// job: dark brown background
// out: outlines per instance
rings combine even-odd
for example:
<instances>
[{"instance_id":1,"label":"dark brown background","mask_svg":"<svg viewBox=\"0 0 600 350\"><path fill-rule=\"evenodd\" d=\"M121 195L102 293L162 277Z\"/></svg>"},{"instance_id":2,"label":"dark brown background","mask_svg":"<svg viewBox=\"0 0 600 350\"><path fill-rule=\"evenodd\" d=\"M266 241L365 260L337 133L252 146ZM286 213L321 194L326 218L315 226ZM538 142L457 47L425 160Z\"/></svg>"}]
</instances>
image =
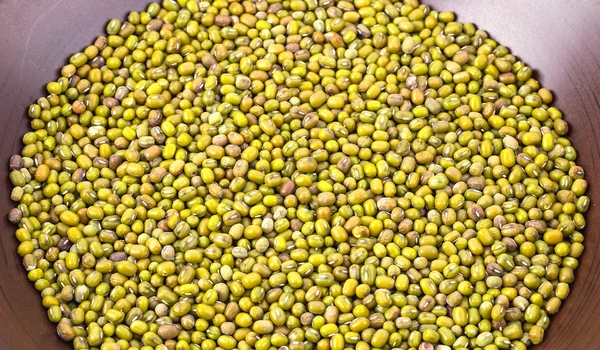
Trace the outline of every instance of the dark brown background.
<instances>
[{"instance_id":1,"label":"dark brown background","mask_svg":"<svg viewBox=\"0 0 600 350\"><path fill-rule=\"evenodd\" d=\"M0 0L0 200L0 349L70 349L69 345L60 341L40 302L40 296L27 279L16 251L14 229L5 218L11 206L8 173L8 158L22 147L20 140L28 127L27 106L39 97L46 82L56 78L59 70L71 54L82 49L102 33L106 22L113 17L124 19L128 10L144 11L149 0L103 0L99 1L67 0ZM443 1L431 0L430 4L437 10L451 10L458 14L458 20L475 22L537 71L537 78L558 97L556 104L564 113L572 131L570 136L580 154L579 161L584 167L591 184L589 194L594 203L600 203L600 186L594 185L600 178L600 147L596 136L600 130L600 23L600 1L555 0L551 1L498 0L494 1L468 0ZM600 269L600 260L597 227L600 223L600 212L594 204L588 216L586 248L571 294L558 316L553 318L545 342L535 350L576 349L597 349L600 326Z\"/></svg>"}]
</instances>

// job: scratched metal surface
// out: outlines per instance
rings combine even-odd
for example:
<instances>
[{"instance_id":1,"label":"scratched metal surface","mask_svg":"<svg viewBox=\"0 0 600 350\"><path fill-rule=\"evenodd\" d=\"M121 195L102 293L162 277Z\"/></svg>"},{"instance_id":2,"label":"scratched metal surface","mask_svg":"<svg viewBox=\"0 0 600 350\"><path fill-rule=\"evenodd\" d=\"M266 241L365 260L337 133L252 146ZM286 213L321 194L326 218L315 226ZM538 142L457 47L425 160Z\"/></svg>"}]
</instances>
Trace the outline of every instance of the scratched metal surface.
<instances>
[{"instance_id":1,"label":"scratched metal surface","mask_svg":"<svg viewBox=\"0 0 600 350\"><path fill-rule=\"evenodd\" d=\"M28 281L15 251L17 244L13 235L14 229L5 218L11 206L7 166L9 157L22 147L20 137L29 129L25 111L28 105L39 97L46 82L54 78L70 54L82 49L102 33L107 20L114 17L124 18L127 10L142 11L149 1L145 0L86 0L38 0L34 1L0 0L0 142L0 228L0 349L30 350L41 349L70 349L70 345L60 341L41 304L39 294ZM600 1L550 0L505 0L489 1L467 0L431 0L430 4L436 9L456 11L459 20L482 24L490 34L533 68L544 86L551 89L558 98L556 104L564 113L571 127L571 138L577 148L591 184L589 194L596 203L600 203L600 186L596 185L600 177L600 147L596 135L600 135L600 23L597 19L600 12ZM600 212L595 204L588 215L586 250L571 293L558 316L554 317L545 342L535 350L575 349L598 349L597 337L600 332L600 260L597 227L600 223Z\"/></svg>"}]
</instances>

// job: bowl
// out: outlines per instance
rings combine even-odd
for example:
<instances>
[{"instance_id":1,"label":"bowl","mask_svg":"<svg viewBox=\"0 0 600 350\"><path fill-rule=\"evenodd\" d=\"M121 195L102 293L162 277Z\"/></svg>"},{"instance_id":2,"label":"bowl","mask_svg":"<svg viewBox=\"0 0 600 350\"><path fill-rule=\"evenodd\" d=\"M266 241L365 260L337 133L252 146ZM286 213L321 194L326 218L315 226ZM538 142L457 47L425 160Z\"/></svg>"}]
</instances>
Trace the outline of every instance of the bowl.
<instances>
[{"instance_id":1,"label":"bowl","mask_svg":"<svg viewBox=\"0 0 600 350\"><path fill-rule=\"evenodd\" d=\"M600 332L600 236L595 229L600 223L600 185L600 119L600 23L596 20L600 9L600 1L567 2L560 0L547 0L543 2L508 0L487 1L467 0L457 1L424 1L437 10L454 11L459 21L475 23L531 67L543 86L553 91L556 105L563 113L571 129L569 137L579 153L578 162L584 167L590 187L587 194L593 201L587 216L585 249L570 295L557 315L553 317L544 342L534 350L578 349L596 349ZM16 249L18 243L14 236L15 226L8 222L7 215L13 204L10 199L11 184L8 179L8 160L22 148L21 138L29 128L29 119L26 114L27 107L44 93L43 88L48 81L55 79L69 56L90 44L99 35L103 35L106 22L112 18L124 19L129 10L144 11L150 0L113 0L91 1L65 0L40 0L34 1L2 0L0 7L0 158L0 349L32 350L41 349L72 349L71 345L60 340L41 303L41 298L27 278Z\"/></svg>"}]
</instances>

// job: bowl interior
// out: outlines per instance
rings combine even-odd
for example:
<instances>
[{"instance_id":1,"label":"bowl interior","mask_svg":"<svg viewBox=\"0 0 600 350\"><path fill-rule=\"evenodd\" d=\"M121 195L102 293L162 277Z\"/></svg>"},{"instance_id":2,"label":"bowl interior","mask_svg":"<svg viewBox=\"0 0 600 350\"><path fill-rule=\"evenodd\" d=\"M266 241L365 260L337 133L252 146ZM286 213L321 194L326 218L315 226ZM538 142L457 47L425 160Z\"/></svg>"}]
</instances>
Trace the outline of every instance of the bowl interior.
<instances>
[{"instance_id":1,"label":"bowl interior","mask_svg":"<svg viewBox=\"0 0 600 350\"><path fill-rule=\"evenodd\" d=\"M534 69L543 86L553 91L556 105L563 113L571 131L569 137L579 154L578 161L584 168L590 186L587 194L593 201L587 217L585 252L578 268L571 294L557 316L553 317L544 341L536 350L596 348L597 333L600 329L600 282L600 250L596 228L600 223L600 211L596 205L600 200L600 116L600 25L594 15L600 13L600 1L588 1L575 5L559 0L547 0L542 7L538 3L513 0L501 0L493 2L435 0L428 3L436 10L455 11L458 20L473 22ZM150 0L130 0L125 3L119 0L88 1L66 0L39 0L33 7L29 2L6 0L0 2L0 48L0 118L2 125L0 129L0 286L0 349L70 349L71 345L61 341L56 334L55 326L49 322L38 292L28 280L16 251L17 241L14 237L15 226L9 223L6 217L13 204L10 200L11 185L8 179L8 161L11 155L22 150L21 137L30 127L26 112L28 105L42 95L45 84L59 75L58 71L72 53L79 51L104 32L104 26L110 18L124 19L129 10L143 11Z\"/></svg>"}]
</instances>

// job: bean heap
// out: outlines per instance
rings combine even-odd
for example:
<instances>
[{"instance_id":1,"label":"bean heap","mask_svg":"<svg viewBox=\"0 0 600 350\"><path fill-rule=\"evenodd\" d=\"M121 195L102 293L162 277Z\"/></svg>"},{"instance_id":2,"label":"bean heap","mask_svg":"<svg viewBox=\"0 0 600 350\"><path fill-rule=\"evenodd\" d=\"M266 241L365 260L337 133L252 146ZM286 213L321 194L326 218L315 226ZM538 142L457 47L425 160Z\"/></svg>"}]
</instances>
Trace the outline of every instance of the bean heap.
<instances>
[{"instance_id":1,"label":"bean heap","mask_svg":"<svg viewBox=\"0 0 600 350\"><path fill-rule=\"evenodd\" d=\"M416 0L287 0L227 1L167 0L150 4L145 12L130 12L126 21L110 20L104 36L71 57L58 79L47 84L48 94L28 109L32 130L24 135L22 153L11 158L12 199L19 204L10 211L24 266L60 336L76 349L126 350L307 349L523 350L542 341L550 319L568 295L583 248L584 215L590 204L583 169L575 163L577 153L565 136L569 129L559 110L551 105L554 96L532 77L532 70L472 23L457 23L453 13L436 11Z\"/></svg>"}]
</instances>

